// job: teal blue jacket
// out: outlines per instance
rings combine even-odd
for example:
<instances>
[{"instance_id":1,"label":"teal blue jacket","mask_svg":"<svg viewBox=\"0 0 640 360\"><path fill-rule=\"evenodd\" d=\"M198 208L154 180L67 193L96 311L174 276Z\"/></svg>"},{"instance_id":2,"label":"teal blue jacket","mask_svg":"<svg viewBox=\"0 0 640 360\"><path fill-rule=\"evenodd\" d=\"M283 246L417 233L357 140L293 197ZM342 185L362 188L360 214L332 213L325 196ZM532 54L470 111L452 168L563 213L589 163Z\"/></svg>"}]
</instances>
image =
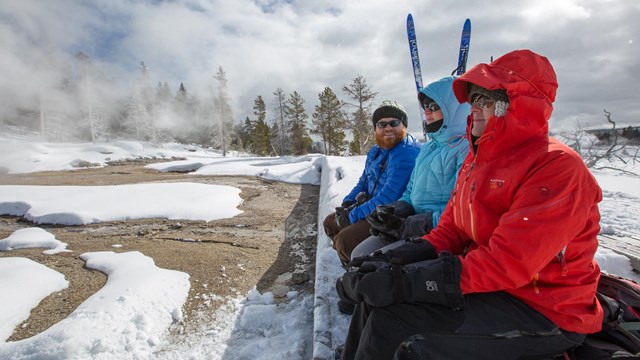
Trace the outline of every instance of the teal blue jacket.
<instances>
[{"instance_id":1,"label":"teal blue jacket","mask_svg":"<svg viewBox=\"0 0 640 360\"><path fill-rule=\"evenodd\" d=\"M413 169L415 160L419 153L421 145L412 135L408 134L401 142L391 149L383 149L375 145L368 151L364 169L356 185L343 201L354 201L359 192L365 192L371 197L368 201L354 208L349 214L351 224L363 219L375 209L377 205L385 205L398 200L405 190Z\"/></svg>"},{"instance_id":2,"label":"teal blue jacket","mask_svg":"<svg viewBox=\"0 0 640 360\"><path fill-rule=\"evenodd\" d=\"M441 214L450 198L459 170L470 148L465 136L466 128L466 119L470 112L469 103L459 104L452 90L452 84L454 77L446 77L424 87L421 92L438 103L443 113L443 124L439 130L429 135L429 139L422 147L417 159L407 188L400 200L411 204L417 214L432 212L433 227L435 228L439 220Z\"/></svg>"}]
</instances>

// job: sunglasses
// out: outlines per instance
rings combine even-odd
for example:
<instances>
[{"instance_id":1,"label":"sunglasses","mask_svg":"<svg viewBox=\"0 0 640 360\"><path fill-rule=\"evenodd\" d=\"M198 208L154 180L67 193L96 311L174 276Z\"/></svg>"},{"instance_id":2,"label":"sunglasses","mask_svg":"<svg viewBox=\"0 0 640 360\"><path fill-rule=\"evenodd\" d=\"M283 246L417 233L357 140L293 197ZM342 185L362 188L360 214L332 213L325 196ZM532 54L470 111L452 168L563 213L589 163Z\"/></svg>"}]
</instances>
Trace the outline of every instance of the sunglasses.
<instances>
[{"instance_id":1,"label":"sunglasses","mask_svg":"<svg viewBox=\"0 0 640 360\"><path fill-rule=\"evenodd\" d=\"M439 105L436 102L432 101L426 100L421 104L423 110L429 110L430 112L434 112L439 110L441 109Z\"/></svg>"},{"instance_id":2,"label":"sunglasses","mask_svg":"<svg viewBox=\"0 0 640 360\"><path fill-rule=\"evenodd\" d=\"M474 97L470 103L472 105L474 105L483 110L488 110L494 107L496 103L496 100L490 98L484 95L478 94L474 96Z\"/></svg>"},{"instance_id":3,"label":"sunglasses","mask_svg":"<svg viewBox=\"0 0 640 360\"><path fill-rule=\"evenodd\" d=\"M395 119L394 119L390 121L382 121L382 120L377 122L376 125L377 128L382 129L386 128L389 125L391 125L391 127L396 127L400 125L402 123L401 120Z\"/></svg>"}]
</instances>

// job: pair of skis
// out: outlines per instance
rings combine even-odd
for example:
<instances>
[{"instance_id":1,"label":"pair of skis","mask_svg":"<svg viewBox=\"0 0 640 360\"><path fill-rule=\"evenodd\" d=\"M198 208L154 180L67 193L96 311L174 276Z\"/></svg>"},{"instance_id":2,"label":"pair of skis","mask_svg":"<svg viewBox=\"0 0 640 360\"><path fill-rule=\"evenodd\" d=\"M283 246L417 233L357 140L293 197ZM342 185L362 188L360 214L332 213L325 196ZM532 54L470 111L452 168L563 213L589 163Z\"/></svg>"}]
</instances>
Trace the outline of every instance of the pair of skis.
<instances>
[{"instance_id":1,"label":"pair of skis","mask_svg":"<svg viewBox=\"0 0 640 360\"><path fill-rule=\"evenodd\" d=\"M407 22L407 32L410 52L413 69L415 84L418 93L423 86L422 75L420 65L415 28L412 15L408 13ZM457 66L453 71L451 75L462 75L466 70L466 65L468 57L471 33L471 23L469 19L466 19L463 26L461 37ZM426 140L426 120L424 112L420 106L420 111L423 128L423 133Z\"/></svg>"}]
</instances>

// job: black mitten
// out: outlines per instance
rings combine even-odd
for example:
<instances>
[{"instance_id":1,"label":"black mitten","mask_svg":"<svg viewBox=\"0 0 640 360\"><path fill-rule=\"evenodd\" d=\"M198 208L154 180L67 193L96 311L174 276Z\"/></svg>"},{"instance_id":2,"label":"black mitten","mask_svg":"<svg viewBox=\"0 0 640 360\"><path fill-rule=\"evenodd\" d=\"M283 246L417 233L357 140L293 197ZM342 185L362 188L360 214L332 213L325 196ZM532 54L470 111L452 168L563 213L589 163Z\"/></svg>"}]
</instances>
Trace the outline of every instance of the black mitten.
<instances>
[{"instance_id":1,"label":"black mitten","mask_svg":"<svg viewBox=\"0 0 640 360\"><path fill-rule=\"evenodd\" d=\"M375 251L373 254L354 258L349 264L351 266L356 267L360 266L363 262L378 259L391 263L403 265L425 260L435 259L438 257L435 249L430 242L421 238L412 238L410 239L401 240L402 244L399 245L385 251L385 248Z\"/></svg>"},{"instance_id":2,"label":"black mitten","mask_svg":"<svg viewBox=\"0 0 640 360\"><path fill-rule=\"evenodd\" d=\"M437 259L424 261L403 266L403 288L404 300L407 302L423 302L439 304L451 307L452 310L456 311L461 309L463 305L463 299L460 288L461 263L458 257L454 256L447 252L441 252L440 257Z\"/></svg>"},{"instance_id":3,"label":"black mitten","mask_svg":"<svg viewBox=\"0 0 640 360\"><path fill-rule=\"evenodd\" d=\"M455 311L460 310L463 305L463 299L460 288L460 279L461 265L458 257L452 255L447 252L442 252L440 258L418 262L403 266L380 260L363 262L358 270L345 273L342 278L342 284L344 292L348 298L356 302L363 301L372 306L382 307L401 302L418 303L432 303L448 306Z\"/></svg>"},{"instance_id":4,"label":"black mitten","mask_svg":"<svg viewBox=\"0 0 640 360\"><path fill-rule=\"evenodd\" d=\"M394 282L393 271L389 263L382 261L368 261L363 263L357 271L351 271L347 272L342 276L341 285L347 298L352 300L357 303L363 301L370 305L378 307L383 307L395 303ZM395 271L400 275L402 269L397 265Z\"/></svg>"}]
</instances>

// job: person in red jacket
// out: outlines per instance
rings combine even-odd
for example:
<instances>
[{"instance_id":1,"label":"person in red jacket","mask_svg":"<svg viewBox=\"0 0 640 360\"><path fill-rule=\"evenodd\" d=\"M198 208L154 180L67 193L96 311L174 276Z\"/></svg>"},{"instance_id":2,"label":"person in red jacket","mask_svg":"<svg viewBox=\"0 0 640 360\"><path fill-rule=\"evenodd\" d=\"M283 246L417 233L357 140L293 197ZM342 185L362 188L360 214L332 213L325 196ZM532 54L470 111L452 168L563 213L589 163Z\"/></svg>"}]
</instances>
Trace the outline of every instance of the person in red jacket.
<instances>
[{"instance_id":1,"label":"person in red jacket","mask_svg":"<svg viewBox=\"0 0 640 360\"><path fill-rule=\"evenodd\" d=\"M340 350L342 359L387 359L409 353L415 358L434 359L533 359L558 354L581 343L586 334L600 331L604 312L595 296L600 270L594 258L599 230L601 191L596 181L576 152L548 135L548 121L551 115L557 87L556 73L547 58L528 50L515 50L488 64L479 64L452 82L457 101L472 103L466 132L472 149L463 164L450 200L436 228L421 238L397 242L373 254L352 261L358 268L345 274L336 285L339 295L357 302L344 347Z\"/></svg>"}]
</instances>

